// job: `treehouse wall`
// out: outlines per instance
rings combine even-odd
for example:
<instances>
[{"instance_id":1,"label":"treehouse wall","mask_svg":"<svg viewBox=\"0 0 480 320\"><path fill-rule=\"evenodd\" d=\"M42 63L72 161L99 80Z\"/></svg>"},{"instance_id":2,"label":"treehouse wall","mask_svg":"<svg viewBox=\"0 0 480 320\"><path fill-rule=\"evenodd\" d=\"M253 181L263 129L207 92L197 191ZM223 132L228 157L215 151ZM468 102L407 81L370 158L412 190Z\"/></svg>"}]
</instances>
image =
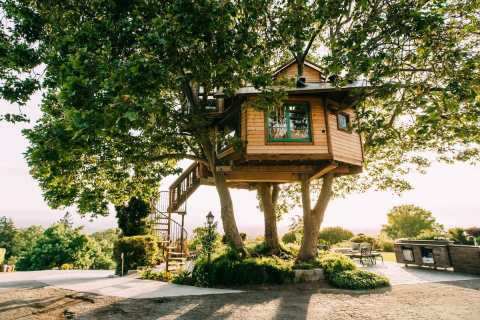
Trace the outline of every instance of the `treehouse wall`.
<instances>
[{"instance_id":1,"label":"treehouse wall","mask_svg":"<svg viewBox=\"0 0 480 320\"><path fill-rule=\"evenodd\" d=\"M346 132L338 129L336 113L328 112L330 140L331 140L331 150L334 160L338 160L344 162L356 165L362 165L363 159L363 153L360 135L354 132ZM355 120L355 114L354 110L350 108L341 111L348 114L352 124Z\"/></svg>"},{"instance_id":2,"label":"treehouse wall","mask_svg":"<svg viewBox=\"0 0 480 320\"><path fill-rule=\"evenodd\" d=\"M320 72L311 67L307 66L309 65L304 65L304 77L306 78L306 82L315 83L322 82L322 80ZM288 78L286 79L296 78L297 74L297 63L293 63L284 69L280 71L277 75L278 78Z\"/></svg>"},{"instance_id":3,"label":"treehouse wall","mask_svg":"<svg viewBox=\"0 0 480 320\"><path fill-rule=\"evenodd\" d=\"M265 117L265 112L255 109L251 106L245 105L242 109L241 122L242 126L241 135L242 139L246 142L246 151L247 157L258 155L270 155L273 157L284 155L293 154L307 155L312 159L328 158L329 154L327 138L327 132L324 109L321 103L321 98L312 96L310 97L303 97L288 99L287 102L307 102L310 107L311 130L312 142L269 142L267 138L267 133ZM297 160L293 156L290 160Z\"/></svg>"}]
</instances>

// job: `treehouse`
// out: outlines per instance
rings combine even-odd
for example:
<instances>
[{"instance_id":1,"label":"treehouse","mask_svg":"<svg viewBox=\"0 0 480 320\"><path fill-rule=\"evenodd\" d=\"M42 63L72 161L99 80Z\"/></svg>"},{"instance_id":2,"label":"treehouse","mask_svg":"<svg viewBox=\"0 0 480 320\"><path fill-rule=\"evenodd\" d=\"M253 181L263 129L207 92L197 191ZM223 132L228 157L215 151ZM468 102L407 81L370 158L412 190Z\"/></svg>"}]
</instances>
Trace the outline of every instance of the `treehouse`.
<instances>
[{"instance_id":1,"label":"treehouse","mask_svg":"<svg viewBox=\"0 0 480 320\"><path fill-rule=\"evenodd\" d=\"M299 181L303 179L317 179L330 172L336 175L356 174L362 170L363 154L361 136L352 129L352 124L355 120L355 104L358 99L359 91L365 86L360 82L354 82L342 87L337 87L323 77L319 68L315 64L305 61L303 77L297 77L297 63L293 60L277 70L272 76L278 80L293 80L294 85L283 88L287 95L281 104L267 110L257 107L261 92L253 87L246 86L239 89L233 97L225 98L218 94L212 97L211 111L207 116L211 118L218 134L217 155L219 162L215 170L225 175L228 186L235 188L252 188L259 182L285 183ZM171 186L168 193L168 204L164 205L163 211L170 213L184 211L180 209L190 195L201 185L214 185L212 172L200 162L195 162L181 174Z\"/></svg>"}]
</instances>

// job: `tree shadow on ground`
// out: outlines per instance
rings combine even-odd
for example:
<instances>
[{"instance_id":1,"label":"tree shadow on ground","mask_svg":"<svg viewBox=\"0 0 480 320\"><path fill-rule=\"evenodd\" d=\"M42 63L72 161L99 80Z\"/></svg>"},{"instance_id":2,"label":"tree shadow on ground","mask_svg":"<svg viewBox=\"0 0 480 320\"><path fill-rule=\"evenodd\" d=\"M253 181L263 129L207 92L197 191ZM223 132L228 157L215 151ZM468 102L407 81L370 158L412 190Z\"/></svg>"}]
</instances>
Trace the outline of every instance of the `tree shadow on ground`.
<instances>
[{"instance_id":1,"label":"tree shadow on ground","mask_svg":"<svg viewBox=\"0 0 480 320\"><path fill-rule=\"evenodd\" d=\"M390 289L362 291L353 291L334 289L324 284L296 284L294 285L268 286L258 287L254 290L237 293L181 297L149 299L126 299L110 305L78 315L78 319L97 319L110 318L118 320L135 318L148 320L170 318L186 320L197 319L224 319L229 317L243 319L242 315L246 314L254 308L259 310L258 319L268 318L279 319L307 319L311 295L324 293L333 294L340 294L352 296L379 294L383 294Z\"/></svg>"}]
</instances>

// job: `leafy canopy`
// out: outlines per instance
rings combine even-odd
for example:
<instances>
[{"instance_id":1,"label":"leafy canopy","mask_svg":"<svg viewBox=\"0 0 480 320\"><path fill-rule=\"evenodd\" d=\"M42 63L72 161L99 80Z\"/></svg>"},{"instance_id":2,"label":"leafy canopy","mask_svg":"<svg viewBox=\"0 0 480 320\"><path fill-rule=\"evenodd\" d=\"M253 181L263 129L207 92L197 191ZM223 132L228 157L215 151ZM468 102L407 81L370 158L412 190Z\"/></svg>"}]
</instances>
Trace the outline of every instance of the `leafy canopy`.
<instances>
[{"instance_id":1,"label":"leafy canopy","mask_svg":"<svg viewBox=\"0 0 480 320\"><path fill-rule=\"evenodd\" d=\"M258 0L202 1L177 0L158 3L149 1L121 2L108 0L35 2L20 0L4 0L0 5L5 19L0 46L0 79L19 90L2 91L2 97L22 103L36 87L43 89L42 111L44 115L34 129L25 133L32 144L26 155L34 177L38 180L50 205L56 207L76 204L82 213L106 214L108 203L122 204L132 196L153 197L161 177L172 172L176 159L186 158L204 161L212 166L218 163L215 148L217 136L210 130L211 120L204 116L213 90L229 100L236 89L247 82L264 89L271 83L269 73L276 62L290 54L297 59L309 55L324 71L324 75L338 86L360 79L369 84L369 89L358 92L356 129L363 135L366 173L336 179L336 193L340 194L372 188L402 191L412 187L401 177L413 169L425 169L430 161L422 152L431 152L448 161L458 160L477 161L479 157L480 129L479 1L454 0L334 1L283 0L279 1ZM38 67L44 74L38 79L31 73Z\"/></svg>"}]
</instances>

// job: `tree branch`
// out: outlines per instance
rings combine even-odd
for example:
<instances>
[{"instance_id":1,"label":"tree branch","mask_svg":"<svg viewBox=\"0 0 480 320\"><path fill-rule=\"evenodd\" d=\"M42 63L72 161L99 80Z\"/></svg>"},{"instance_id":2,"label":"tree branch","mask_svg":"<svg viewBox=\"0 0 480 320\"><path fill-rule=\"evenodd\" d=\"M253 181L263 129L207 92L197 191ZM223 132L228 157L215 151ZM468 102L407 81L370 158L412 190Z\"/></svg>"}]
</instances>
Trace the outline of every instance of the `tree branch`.
<instances>
[{"instance_id":1,"label":"tree branch","mask_svg":"<svg viewBox=\"0 0 480 320\"><path fill-rule=\"evenodd\" d=\"M207 165L208 164L206 160L195 155L180 153L176 154L164 154L156 156L151 156L147 157L147 160L154 162L155 161L168 160L166 159L176 160L187 159L200 162Z\"/></svg>"}]
</instances>

